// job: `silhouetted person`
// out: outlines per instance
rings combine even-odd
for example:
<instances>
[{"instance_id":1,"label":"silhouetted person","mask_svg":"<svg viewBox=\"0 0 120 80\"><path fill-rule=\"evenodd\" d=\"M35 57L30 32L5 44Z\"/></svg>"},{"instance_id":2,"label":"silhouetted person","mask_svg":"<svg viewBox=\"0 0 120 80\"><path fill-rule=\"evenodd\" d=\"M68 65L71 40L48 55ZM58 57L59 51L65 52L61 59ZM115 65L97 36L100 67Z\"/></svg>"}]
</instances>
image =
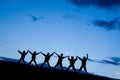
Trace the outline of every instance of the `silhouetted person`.
<instances>
[{"instance_id":1,"label":"silhouetted person","mask_svg":"<svg viewBox=\"0 0 120 80\"><path fill-rule=\"evenodd\" d=\"M69 56L68 59L70 63L69 67L66 69L67 71L72 67L73 68L74 72L76 72L75 65L74 65L77 59L77 56L74 60L74 57L72 55L71 58Z\"/></svg>"},{"instance_id":2,"label":"silhouetted person","mask_svg":"<svg viewBox=\"0 0 120 80\"><path fill-rule=\"evenodd\" d=\"M78 72L82 70L83 67L84 69L84 70L86 73L87 75L86 63L88 58L88 54L87 53L85 58L85 55L82 60L81 58L77 56L78 58L78 59L82 61L80 69L79 68Z\"/></svg>"},{"instance_id":3,"label":"silhouetted person","mask_svg":"<svg viewBox=\"0 0 120 80\"><path fill-rule=\"evenodd\" d=\"M45 54L41 52L40 52L45 58L43 63L41 64L41 68L46 62L48 65L50 69L51 67L49 61L51 57L54 53L50 54L49 52L46 54Z\"/></svg>"},{"instance_id":4,"label":"silhouetted person","mask_svg":"<svg viewBox=\"0 0 120 80\"><path fill-rule=\"evenodd\" d=\"M57 63L54 68L54 69L58 66L60 66L62 69L63 70L62 62L64 58L65 58L69 56L63 56L62 52L61 55L59 55L55 52L53 52L57 55L58 59Z\"/></svg>"},{"instance_id":5,"label":"silhouetted person","mask_svg":"<svg viewBox=\"0 0 120 80\"><path fill-rule=\"evenodd\" d=\"M34 62L37 67L36 56L37 55L41 52L37 53L35 52L37 51L32 52L28 50L29 52L32 56L31 60L28 64L30 65L32 61Z\"/></svg>"},{"instance_id":6,"label":"silhouetted person","mask_svg":"<svg viewBox=\"0 0 120 80\"><path fill-rule=\"evenodd\" d=\"M22 60L24 64L26 64L25 60L25 56L28 54L28 50L27 53L25 50L22 52L18 50L18 51L21 55L21 56L18 62L19 64Z\"/></svg>"}]
</instances>

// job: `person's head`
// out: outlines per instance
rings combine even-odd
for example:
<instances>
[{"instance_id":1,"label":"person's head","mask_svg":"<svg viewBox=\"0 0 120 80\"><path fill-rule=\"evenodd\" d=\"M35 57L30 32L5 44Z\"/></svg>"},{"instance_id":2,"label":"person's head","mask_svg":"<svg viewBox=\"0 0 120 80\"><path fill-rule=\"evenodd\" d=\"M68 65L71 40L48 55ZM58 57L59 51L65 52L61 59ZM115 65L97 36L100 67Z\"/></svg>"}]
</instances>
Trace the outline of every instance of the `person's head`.
<instances>
[{"instance_id":1,"label":"person's head","mask_svg":"<svg viewBox=\"0 0 120 80\"><path fill-rule=\"evenodd\" d=\"M61 53L61 56L63 56L63 53Z\"/></svg>"},{"instance_id":2,"label":"person's head","mask_svg":"<svg viewBox=\"0 0 120 80\"><path fill-rule=\"evenodd\" d=\"M72 57L71 55L71 59L74 59L73 55Z\"/></svg>"},{"instance_id":3,"label":"person's head","mask_svg":"<svg viewBox=\"0 0 120 80\"><path fill-rule=\"evenodd\" d=\"M47 54L48 55L50 55L49 51Z\"/></svg>"},{"instance_id":4,"label":"person's head","mask_svg":"<svg viewBox=\"0 0 120 80\"><path fill-rule=\"evenodd\" d=\"M85 55L83 58L84 59L86 59Z\"/></svg>"},{"instance_id":5,"label":"person's head","mask_svg":"<svg viewBox=\"0 0 120 80\"><path fill-rule=\"evenodd\" d=\"M36 54L36 51L34 51L34 54Z\"/></svg>"},{"instance_id":6,"label":"person's head","mask_svg":"<svg viewBox=\"0 0 120 80\"><path fill-rule=\"evenodd\" d=\"M25 53L25 50L22 52Z\"/></svg>"}]
</instances>

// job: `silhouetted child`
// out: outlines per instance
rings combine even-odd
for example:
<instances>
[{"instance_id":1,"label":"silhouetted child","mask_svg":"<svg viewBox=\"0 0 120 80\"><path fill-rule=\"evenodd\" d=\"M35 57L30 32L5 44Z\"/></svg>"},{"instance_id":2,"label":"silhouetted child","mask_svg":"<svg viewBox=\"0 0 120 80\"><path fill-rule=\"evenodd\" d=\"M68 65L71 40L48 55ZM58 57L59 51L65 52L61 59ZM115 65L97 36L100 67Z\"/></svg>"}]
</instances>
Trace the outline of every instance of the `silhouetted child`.
<instances>
[{"instance_id":1,"label":"silhouetted child","mask_svg":"<svg viewBox=\"0 0 120 80\"><path fill-rule=\"evenodd\" d=\"M68 59L70 63L69 67L66 69L67 71L72 67L74 72L76 72L75 65L74 65L77 59L77 56L74 60L74 57L72 55L70 60L70 57L68 57Z\"/></svg>"},{"instance_id":2,"label":"silhouetted child","mask_svg":"<svg viewBox=\"0 0 120 80\"><path fill-rule=\"evenodd\" d=\"M62 52L61 55L59 55L55 52L53 52L57 55L58 59L57 63L54 68L54 69L58 66L60 66L62 69L63 70L62 62L64 58L65 58L69 56L63 56Z\"/></svg>"},{"instance_id":3,"label":"silhouetted child","mask_svg":"<svg viewBox=\"0 0 120 80\"><path fill-rule=\"evenodd\" d=\"M85 58L85 55L82 60L81 58L77 56L78 58L78 59L82 61L80 69L79 68L78 72L82 70L83 67L84 69L84 70L86 73L87 75L86 63L88 58L88 54L87 53Z\"/></svg>"},{"instance_id":4,"label":"silhouetted child","mask_svg":"<svg viewBox=\"0 0 120 80\"><path fill-rule=\"evenodd\" d=\"M28 54L28 50L27 53L25 50L22 52L18 50L18 51L21 55L21 56L18 62L19 64L22 60L24 64L26 64L25 60L25 56Z\"/></svg>"},{"instance_id":5,"label":"silhouetted child","mask_svg":"<svg viewBox=\"0 0 120 80\"><path fill-rule=\"evenodd\" d=\"M37 55L41 52L37 53L36 52L35 50L32 54L32 52L28 50L29 52L32 56L31 60L28 64L30 65L32 61L34 62L37 67L36 56Z\"/></svg>"},{"instance_id":6,"label":"silhouetted child","mask_svg":"<svg viewBox=\"0 0 120 80\"><path fill-rule=\"evenodd\" d=\"M45 58L43 63L41 64L41 68L46 62L48 65L50 69L51 67L49 61L51 57L54 53L50 54L49 52L46 54L45 54L41 52L40 52Z\"/></svg>"}]
</instances>

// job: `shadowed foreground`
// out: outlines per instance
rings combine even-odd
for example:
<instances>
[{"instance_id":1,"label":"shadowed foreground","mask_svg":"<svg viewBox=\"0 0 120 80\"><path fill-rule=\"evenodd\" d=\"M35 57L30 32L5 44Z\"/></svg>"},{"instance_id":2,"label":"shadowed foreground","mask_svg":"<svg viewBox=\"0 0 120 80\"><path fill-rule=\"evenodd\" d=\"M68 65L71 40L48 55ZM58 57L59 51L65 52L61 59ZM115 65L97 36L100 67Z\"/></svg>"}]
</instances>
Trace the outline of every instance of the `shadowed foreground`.
<instances>
[{"instance_id":1,"label":"shadowed foreground","mask_svg":"<svg viewBox=\"0 0 120 80\"><path fill-rule=\"evenodd\" d=\"M112 79L107 77L99 76L94 75L90 74L87 76L85 74L79 73L75 73L67 71L64 71L56 69L42 68L38 68L34 66L21 64L15 63L14 62L0 61L0 70L1 76L0 74L1 79L5 80L9 79L10 80L115 80L117 79Z\"/></svg>"}]
</instances>

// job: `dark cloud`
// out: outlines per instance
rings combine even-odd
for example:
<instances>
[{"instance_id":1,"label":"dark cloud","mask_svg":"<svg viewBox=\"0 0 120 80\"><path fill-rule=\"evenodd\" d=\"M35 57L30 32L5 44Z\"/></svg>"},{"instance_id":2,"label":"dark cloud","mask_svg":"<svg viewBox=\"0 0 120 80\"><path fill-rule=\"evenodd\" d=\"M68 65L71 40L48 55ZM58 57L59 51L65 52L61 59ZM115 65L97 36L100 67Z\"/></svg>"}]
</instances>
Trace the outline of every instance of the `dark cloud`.
<instances>
[{"instance_id":1,"label":"dark cloud","mask_svg":"<svg viewBox=\"0 0 120 80\"><path fill-rule=\"evenodd\" d=\"M37 21L40 19L44 19L44 17L43 16L39 17L29 14L27 14L32 20L36 22Z\"/></svg>"},{"instance_id":2,"label":"dark cloud","mask_svg":"<svg viewBox=\"0 0 120 80\"><path fill-rule=\"evenodd\" d=\"M120 30L120 18L115 18L117 19L114 19L110 21L108 21L97 19L93 21L92 20L92 24L96 26L101 28L105 28L107 30L111 30L116 29Z\"/></svg>"},{"instance_id":3,"label":"dark cloud","mask_svg":"<svg viewBox=\"0 0 120 80\"><path fill-rule=\"evenodd\" d=\"M120 58L119 57L108 57L109 59L111 59L111 60L98 60L98 61L97 60L93 60L93 59L88 59L88 61L90 61L90 62L102 63L102 64L110 64L115 66L120 66ZM112 61L111 60L112 60Z\"/></svg>"},{"instance_id":4,"label":"dark cloud","mask_svg":"<svg viewBox=\"0 0 120 80\"><path fill-rule=\"evenodd\" d=\"M118 8L120 5L120 0L69 0L71 3L79 7L84 6L93 6L101 8L107 8L105 9L111 8L115 8L113 7Z\"/></svg>"},{"instance_id":5,"label":"dark cloud","mask_svg":"<svg viewBox=\"0 0 120 80\"><path fill-rule=\"evenodd\" d=\"M120 57L107 57L110 59L115 62L120 62Z\"/></svg>"},{"instance_id":6,"label":"dark cloud","mask_svg":"<svg viewBox=\"0 0 120 80\"><path fill-rule=\"evenodd\" d=\"M117 66L120 66L120 63L112 61L106 60L102 60L98 62L100 63L109 64Z\"/></svg>"},{"instance_id":7,"label":"dark cloud","mask_svg":"<svg viewBox=\"0 0 120 80\"><path fill-rule=\"evenodd\" d=\"M88 58L88 61L94 62L98 62L98 61Z\"/></svg>"}]
</instances>

